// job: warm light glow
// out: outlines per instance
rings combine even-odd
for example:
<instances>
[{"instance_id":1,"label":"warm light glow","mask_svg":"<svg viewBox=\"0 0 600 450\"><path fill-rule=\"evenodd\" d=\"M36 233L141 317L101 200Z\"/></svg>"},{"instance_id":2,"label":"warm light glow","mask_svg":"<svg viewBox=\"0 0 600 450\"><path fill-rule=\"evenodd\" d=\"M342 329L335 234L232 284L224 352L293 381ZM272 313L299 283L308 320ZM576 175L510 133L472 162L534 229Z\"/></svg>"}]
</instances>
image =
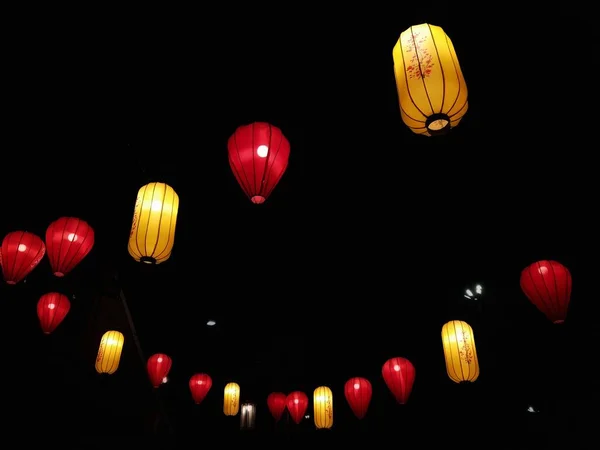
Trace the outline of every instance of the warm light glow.
<instances>
[{"instance_id":1,"label":"warm light glow","mask_svg":"<svg viewBox=\"0 0 600 450\"><path fill-rule=\"evenodd\" d=\"M164 384L166 384L168 381L168 377L164 376L166 377L163 377L162 382Z\"/></svg>"},{"instance_id":2,"label":"warm light glow","mask_svg":"<svg viewBox=\"0 0 600 450\"><path fill-rule=\"evenodd\" d=\"M237 383L231 382L226 385L224 391L224 398L223 411L226 416L233 416L237 415L239 411L239 407L240 387Z\"/></svg>"},{"instance_id":3,"label":"warm light glow","mask_svg":"<svg viewBox=\"0 0 600 450\"><path fill-rule=\"evenodd\" d=\"M333 396L330 387L322 386L315 389L313 396L313 405L314 409L313 413L315 425L317 429L328 429L332 427L333 423Z\"/></svg>"},{"instance_id":4,"label":"warm light glow","mask_svg":"<svg viewBox=\"0 0 600 450\"><path fill-rule=\"evenodd\" d=\"M77 241L77 235L73 233L69 233L67 236L67 240L71 242L73 242Z\"/></svg>"},{"instance_id":5,"label":"warm light glow","mask_svg":"<svg viewBox=\"0 0 600 450\"><path fill-rule=\"evenodd\" d=\"M27 246L24 244L19 244L18 247L18 251L21 252L25 252L27 250Z\"/></svg>"},{"instance_id":6,"label":"warm light glow","mask_svg":"<svg viewBox=\"0 0 600 450\"><path fill-rule=\"evenodd\" d=\"M397 372L401 370L401 367L400 366L396 364L396 365L393 366L394 371L396 371Z\"/></svg>"},{"instance_id":7,"label":"warm light glow","mask_svg":"<svg viewBox=\"0 0 600 450\"><path fill-rule=\"evenodd\" d=\"M268 154L268 146L264 145L259 145L257 149L257 155L262 158L266 158Z\"/></svg>"},{"instance_id":8,"label":"warm light glow","mask_svg":"<svg viewBox=\"0 0 600 450\"><path fill-rule=\"evenodd\" d=\"M256 408L254 404L250 403L246 403L241 405L240 425L240 429L245 430L251 430L255 428L256 412Z\"/></svg>"},{"instance_id":9,"label":"warm light glow","mask_svg":"<svg viewBox=\"0 0 600 450\"><path fill-rule=\"evenodd\" d=\"M477 380L480 371L474 338L473 331L470 325L462 321L455 320L447 323L442 327L442 340L447 372L450 379L456 383L467 382L473 382Z\"/></svg>"},{"instance_id":10,"label":"warm light glow","mask_svg":"<svg viewBox=\"0 0 600 450\"><path fill-rule=\"evenodd\" d=\"M294 398L294 404L298 404L299 402L300 401L296 398L295 400Z\"/></svg>"},{"instance_id":11,"label":"warm light glow","mask_svg":"<svg viewBox=\"0 0 600 450\"><path fill-rule=\"evenodd\" d=\"M207 321L207 326L211 326L211 327L216 325L216 322L214 320L211 320Z\"/></svg>"},{"instance_id":12,"label":"warm light glow","mask_svg":"<svg viewBox=\"0 0 600 450\"><path fill-rule=\"evenodd\" d=\"M122 333L118 331L111 331L113 330L105 332L101 340L95 364L96 371L99 373L113 374L118 369L124 341L124 337Z\"/></svg>"},{"instance_id":13,"label":"warm light glow","mask_svg":"<svg viewBox=\"0 0 600 450\"><path fill-rule=\"evenodd\" d=\"M353 386L355 390L359 390L360 389L360 385L359 383L355 383Z\"/></svg>"}]
</instances>

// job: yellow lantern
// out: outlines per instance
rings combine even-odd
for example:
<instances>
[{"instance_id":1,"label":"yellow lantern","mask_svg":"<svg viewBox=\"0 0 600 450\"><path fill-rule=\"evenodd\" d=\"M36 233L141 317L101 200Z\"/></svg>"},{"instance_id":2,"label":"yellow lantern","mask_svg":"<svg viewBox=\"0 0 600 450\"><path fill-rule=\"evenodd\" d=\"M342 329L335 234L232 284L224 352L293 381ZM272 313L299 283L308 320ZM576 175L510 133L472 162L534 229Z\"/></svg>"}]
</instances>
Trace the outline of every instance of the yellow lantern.
<instances>
[{"instance_id":1,"label":"yellow lantern","mask_svg":"<svg viewBox=\"0 0 600 450\"><path fill-rule=\"evenodd\" d=\"M111 330L104 333L101 340L95 364L96 371L101 374L113 374L118 368L124 342L124 337L122 333L118 331Z\"/></svg>"},{"instance_id":2,"label":"yellow lantern","mask_svg":"<svg viewBox=\"0 0 600 450\"><path fill-rule=\"evenodd\" d=\"M428 136L441 135L458 125L468 109L468 90L452 42L441 27L424 23L411 27L402 33L393 50L394 70L402 120L414 133Z\"/></svg>"},{"instance_id":3,"label":"yellow lantern","mask_svg":"<svg viewBox=\"0 0 600 450\"><path fill-rule=\"evenodd\" d=\"M245 403L241 405L240 430L251 430L255 428L256 412L256 406L251 403Z\"/></svg>"},{"instance_id":4,"label":"yellow lantern","mask_svg":"<svg viewBox=\"0 0 600 450\"><path fill-rule=\"evenodd\" d=\"M473 382L477 380L480 372L473 331L470 325L463 321L453 320L443 325L442 330L442 340L446 367L449 378L456 383Z\"/></svg>"},{"instance_id":5,"label":"yellow lantern","mask_svg":"<svg viewBox=\"0 0 600 450\"><path fill-rule=\"evenodd\" d=\"M173 188L166 184L154 182L144 186L138 191L128 246L129 253L136 261L151 264L159 264L169 259L173 248L179 203L179 198Z\"/></svg>"},{"instance_id":6,"label":"yellow lantern","mask_svg":"<svg viewBox=\"0 0 600 450\"><path fill-rule=\"evenodd\" d=\"M239 409L240 387L237 383L231 382L226 385L224 391L224 398L223 411L226 416L234 416L238 414Z\"/></svg>"},{"instance_id":7,"label":"yellow lantern","mask_svg":"<svg viewBox=\"0 0 600 450\"><path fill-rule=\"evenodd\" d=\"M333 423L333 397L331 389L326 386L322 386L315 389L313 397L313 403L314 413L313 411L315 425L317 429L328 429L332 427Z\"/></svg>"}]
</instances>

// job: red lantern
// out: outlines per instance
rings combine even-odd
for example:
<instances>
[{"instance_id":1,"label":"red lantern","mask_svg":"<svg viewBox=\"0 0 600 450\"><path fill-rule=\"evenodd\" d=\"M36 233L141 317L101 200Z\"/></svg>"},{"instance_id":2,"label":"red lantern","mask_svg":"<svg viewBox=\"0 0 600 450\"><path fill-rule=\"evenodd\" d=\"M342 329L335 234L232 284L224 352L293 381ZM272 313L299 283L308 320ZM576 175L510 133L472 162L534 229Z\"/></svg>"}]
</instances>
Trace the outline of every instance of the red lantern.
<instances>
[{"instance_id":1,"label":"red lantern","mask_svg":"<svg viewBox=\"0 0 600 450\"><path fill-rule=\"evenodd\" d=\"M46 252L46 248L42 239L33 233L22 231L16 231L7 234L3 240L0 250L0 263L2 267L3 277L7 284L14 285L25 278L39 263Z\"/></svg>"},{"instance_id":2,"label":"red lantern","mask_svg":"<svg viewBox=\"0 0 600 450\"><path fill-rule=\"evenodd\" d=\"M239 127L229 139L228 144L228 153L230 166L240 186L254 204L262 204L269 196L287 169L290 152L290 144L279 128L264 122L257 122L252 124Z\"/></svg>"},{"instance_id":3,"label":"red lantern","mask_svg":"<svg viewBox=\"0 0 600 450\"><path fill-rule=\"evenodd\" d=\"M166 381L166 378L171 368L172 364L172 360L167 354L158 353L153 355L148 359L147 364L147 369L150 380L154 388L157 388Z\"/></svg>"},{"instance_id":4,"label":"red lantern","mask_svg":"<svg viewBox=\"0 0 600 450\"><path fill-rule=\"evenodd\" d=\"M523 270L521 274L520 283L521 289L531 302L551 321L556 324L563 323L566 318L570 301L572 286L572 278L568 269L560 263L553 261L542 260L534 263Z\"/></svg>"},{"instance_id":5,"label":"red lantern","mask_svg":"<svg viewBox=\"0 0 600 450\"><path fill-rule=\"evenodd\" d=\"M191 393L193 399L196 404L200 404L205 398L210 390L212 386L212 379L208 374L200 373L201 374L196 374L191 377L189 382L189 386Z\"/></svg>"},{"instance_id":6,"label":"red lantern","mask_svg":"<svg viewBox=\"0 0 600 450\"><path fill-rule=\"evenodd\" d=\"M78 265L91 250L94 244L94 230L84 221L80 219L69 217L63 217L51 223L46 232L46 245L48 252L48 256L52 270L55 276L62 277L66 275Z\"/></svg>"},{"instance_id":7,"label":"red lantern","mask_svg":"<svg viewBox=\"0 0 600 450\"><path fill-rule=\"evenodd\" d=\"M269 410L276 422L280 420L283 413L286 407L286 402L287 396L280 392L274 392L269 394L267 398L267 403Z\"/></svg>"},{"instance_id":8,"label":"red lantern","mask_svg":"<svg viewBox=\"0 0 600 450\"><path fill-rule=\"evenodd\" d=\"M345 385L344 393L350 408L358 419L363 419L367 412L372 396L372 386L368 379L360 377L355 377L348 380Z\"/></svg>"},{"instance_id":9,"label":"red lantern","mask_svg":"<svg viewBox=\"0 0 600 450\"><path fill-rule=\"evenodd\" d=\"M415 378L415 369L412 363L407 359L400 357L396 357L388 360L382 367L382 373L385 383L396 399L401 404L406 404L411 393Z\"/></svg>"},{"instance_id":10,"label":"red lantern","mask_svg":"<svg viewBox=\"0 0 600 450\"><path fill-rule=\"evenodd\" d=\"M43 333L48 334L52 333L63 320L70 310L71 305L69 299L64 295L56 292L53 292L42 295L37 304L37 313Z\"/></svg>"},{"instance_id":11,"label":"red lantern","mask_svg":"<svg viewBox=\"0 0 600 450\"><path fill-rule=\"evenodd\" d=\"M309 400L307 395L300 391L296 391L289 394L286 399L287 408L292 419L296 424L300 423L304 416L308 407Z\"/></svg>"}]
</instances>

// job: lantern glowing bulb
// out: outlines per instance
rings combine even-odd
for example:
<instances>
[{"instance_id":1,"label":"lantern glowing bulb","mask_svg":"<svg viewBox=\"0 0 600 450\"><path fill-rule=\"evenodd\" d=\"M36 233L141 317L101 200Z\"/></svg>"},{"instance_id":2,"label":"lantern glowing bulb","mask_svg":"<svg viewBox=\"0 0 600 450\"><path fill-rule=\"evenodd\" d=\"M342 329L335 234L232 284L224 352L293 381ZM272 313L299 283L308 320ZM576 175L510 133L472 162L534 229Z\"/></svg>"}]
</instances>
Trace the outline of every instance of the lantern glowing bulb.
<instances>
[{"instance_id":1,"label":"lantern glowing bulb","mask_svg":"<svg viewBox=\"0 0 600 450\"><path fill-rule=\"evenodd\" d=\"M262 158L266 158L268 154L268 146L264 145L260 145L257 149L257 155Z\"/></svg>"}]
</instances>

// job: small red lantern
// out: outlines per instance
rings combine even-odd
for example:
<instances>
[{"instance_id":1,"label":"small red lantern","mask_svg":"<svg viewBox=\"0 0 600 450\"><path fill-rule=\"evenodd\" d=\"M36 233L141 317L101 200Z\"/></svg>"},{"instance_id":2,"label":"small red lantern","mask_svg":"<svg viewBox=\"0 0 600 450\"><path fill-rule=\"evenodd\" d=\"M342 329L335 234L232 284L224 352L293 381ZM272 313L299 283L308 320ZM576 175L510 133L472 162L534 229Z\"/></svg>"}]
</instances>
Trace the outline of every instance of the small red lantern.
<instances>
[{"instance_id":1,"label":"small red lantern","mask_svg":"<svg viewBox=\"0 0 600 450\"><path fill-rule=\"evenodd\" d=\"M230 166L240 186L254 204L262 204L269 196L287 169L290 152L290 144L279 128L264 122L258 122L248 125L240 126L228 140L228 152Z\"/></svg>"},{"instance_id":2,"label":"small red lantern","mask_svg":"<svg viewBox=\"0 0 600 450\"><path fill-rule=\"evenodd\" d=\"M300 423L304 416L308 407L309 401L308 396L304 393L300 391L296 391L289 394L286 399L287 408L292 419L296 424Z\"/></svg>"},{"instance_id":3,"label":"small red lantern","mask_svg":"<svg viewBox=\"0 0 600 450\"><path fill-rule=\"evenodd\" d=\"M172 365L172 359L167 355L162 353L158 353L153 355L148 359L147 364L147 369L150 380L154 388L158 388L162 384L165 382Z\"/></svg>"},{"instance_id":4,"label":"small red lantern","mask_svg":"<svg viewBox=\"0 0 600 450\"><path fill-rule=\"evenodd\" d=\"M269 394L267 398L267 403L269 410L276 422L280 420L283 413L286 407L286 401L287 397L284 393L278 392L274 392Z\"/></svg>"},{"instance_id":5,"label":"small red lantern","mask_svg":"<svg viewBox=\"0 0 600 450\"><path fill-rule=\"evenodd\" d=\"M210 390L212 386L212 380L209 375L204 373L199 373L201 374L196 374L191 377L189 382L189 386L191 393L193 399L196 404L200 404L205 398Z\"/></svg>"},{"instance_id":6,"label":"small red lantern","mask_svg":"<svg viewBox=\"0 0 600 450\"><path fill-rule=\"evenodd\" d=\"M7 234L3 240L0 250L0 264L2 267L3 277L7 284L14 285L25 278L39 263L46 252L46 248L41 238L32 233L24 231L16 231Z\"/></svg>"},{"instance_id":7,"label":"small red lantern","mask_svg":"<svg viewBox=\"0 0 600 450\"><path fill-rule=\"evenodd\" d=\"M416 375L414 366L409 360L401 357L396 357L388 360L382 367L382 373L385 383L396 399L399 404L405 404L410 396Z\"/></svg>"},{"instance_id":8,"label":"small red lantern","mask_svg":"<svg viewBox=\"0 0 600 450\"><path fill-rule=\"evenodd\" d=\"M51 223L46 232L46 245L48 253L48 257L54 275L58 277L63 277L75 268L91 250L94 244L94 231L88 223L78 218L67 217L63 217Z\"/></svg>"},{"instance_id":9,"label":"small red lantern","mask_svg":"<svg viewBox=\"0 0 600 450\"><path fill-rule=\"evenodd\" d=\"M69 299L64 295L56 292L53 292L42 295L37 304L37 313L42 330L46 334L51 334L64 319L70 310L71 305Z\"/></svg>"},{"instance_id":10,"label":"small red lantern","mask_svg":"<svg viewBox=\"0 0 600 450\"><path fill-rule=\"evenodd\" d=\"M369 407L372 396L372 385L366 378L358 377L353 377L346 382L344 392L348 403L352 411L358 419L363 419L365 416Z\"/></svg>"}]
</instances>

